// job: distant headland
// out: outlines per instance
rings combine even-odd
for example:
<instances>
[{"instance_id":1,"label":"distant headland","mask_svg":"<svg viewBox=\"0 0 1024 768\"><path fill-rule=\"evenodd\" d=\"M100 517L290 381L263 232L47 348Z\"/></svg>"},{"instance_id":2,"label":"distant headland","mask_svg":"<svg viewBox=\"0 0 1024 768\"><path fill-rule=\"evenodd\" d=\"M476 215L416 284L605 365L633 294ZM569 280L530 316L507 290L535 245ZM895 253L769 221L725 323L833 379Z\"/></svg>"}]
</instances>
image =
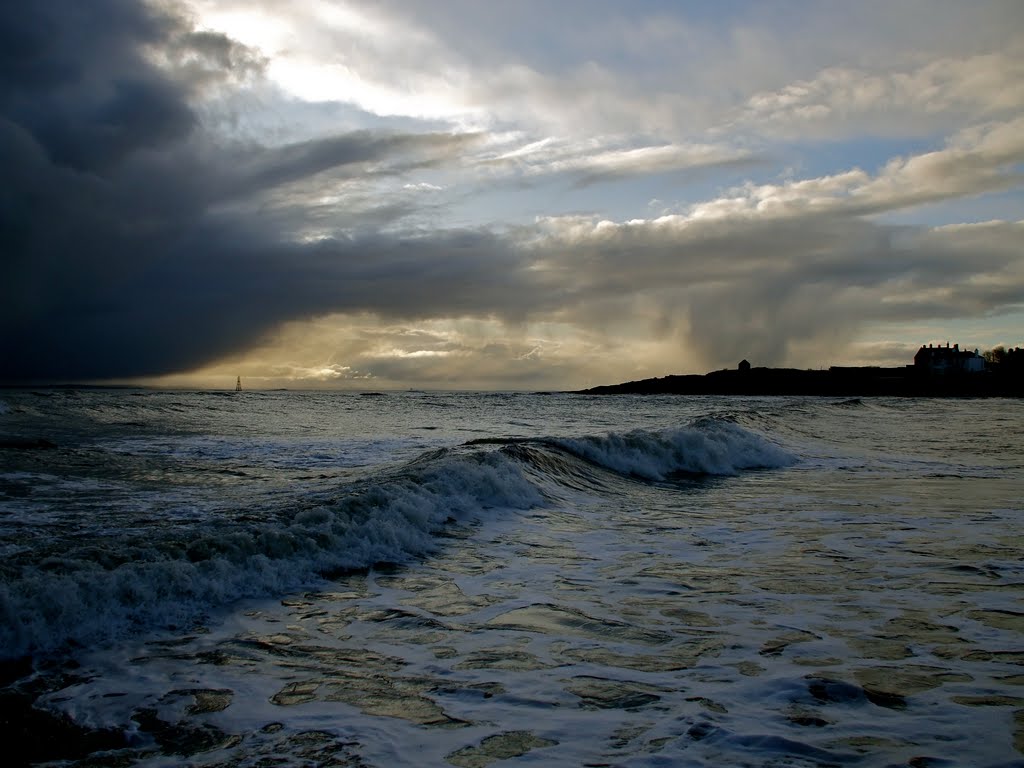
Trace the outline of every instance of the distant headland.
<instances>
[{"instance_id":1,"label":"distant headland","mask_svg":"<svg viewBox=\"0 0 1024 768\"><path fill-rule=\"evenodd\" d=\"M1024 349L1016 348L1008 350L998 347L983 354L947 344L943 346L922 346L915 356L913 364L897 367L831 367L826 370L754 367L744 359L736 368L719 370L702 375L672 375L580 390L580 394L610 395L624 394L731 395L761 396L794 395L850 397L871 396L918 397L1024 397Z\"/></svg>"}]
</instances>

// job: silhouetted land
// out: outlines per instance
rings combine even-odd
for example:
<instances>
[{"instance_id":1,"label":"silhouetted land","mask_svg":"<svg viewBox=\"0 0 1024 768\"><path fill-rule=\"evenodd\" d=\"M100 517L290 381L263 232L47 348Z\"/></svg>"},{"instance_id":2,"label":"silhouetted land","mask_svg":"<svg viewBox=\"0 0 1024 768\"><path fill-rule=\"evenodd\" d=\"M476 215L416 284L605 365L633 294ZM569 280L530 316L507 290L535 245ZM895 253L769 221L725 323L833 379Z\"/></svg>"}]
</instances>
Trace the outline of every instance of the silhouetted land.
<instances>
[{"instance_id":1,"label":"silhouetted land","mask_svg":"<svg viewBox=\"0 0 1024 768\"><path fill-rule=\"evenodd\" d=\"M939 375L907 366L898 368L831 368L827 370L809 370L766 368L751 368L747 370L725 369L702 375L675 375L595 387L578 392L584 394L668 394L691 395L795 395L852 397L867 396L925 397L1024 397L1024 376L1019 371L995 373L990 371L971 373L955 372Z\"/></svg>"}]
</instances>

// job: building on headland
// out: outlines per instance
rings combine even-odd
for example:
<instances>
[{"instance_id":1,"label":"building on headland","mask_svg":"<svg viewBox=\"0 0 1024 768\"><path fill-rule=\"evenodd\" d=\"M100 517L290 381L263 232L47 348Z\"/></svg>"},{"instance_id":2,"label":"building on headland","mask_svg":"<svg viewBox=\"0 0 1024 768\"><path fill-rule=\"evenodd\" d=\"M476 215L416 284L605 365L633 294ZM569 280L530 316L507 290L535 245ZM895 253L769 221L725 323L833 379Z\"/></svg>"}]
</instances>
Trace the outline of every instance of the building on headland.
<instances>
[{"instance_id":1,"label":"building on headland","mask_svg":"<svg viewBox=\"0 0 1024 768\"><path fill-rule=\"evenodd\" d=\"M588 394L642 394L859 397L864 396L909 397L1001 397L1024 398L1024 349L996 347L982 355L975 351L961 350L958 345L932 345L919 348L912 364L891 367L871 366L831 366L826 370L805 370L786 368L752 367L748 360L742 360L735 368L716 370L703 375L685 374L594 387L583 391Z\"/></svg>"},{"instance_id":2,"label":"building on headland","mask_svg":"<svg viewBox=\"0 0 1024 768\"><path fill-rule=\"evenodd\" d=\"M948 343L944 346L923 345L914 356L914 369L932 374L963 373L974 373L986 371L985 360L977 351L960 350L957 343L952 346Z\"/></svg>"}]
</instances>

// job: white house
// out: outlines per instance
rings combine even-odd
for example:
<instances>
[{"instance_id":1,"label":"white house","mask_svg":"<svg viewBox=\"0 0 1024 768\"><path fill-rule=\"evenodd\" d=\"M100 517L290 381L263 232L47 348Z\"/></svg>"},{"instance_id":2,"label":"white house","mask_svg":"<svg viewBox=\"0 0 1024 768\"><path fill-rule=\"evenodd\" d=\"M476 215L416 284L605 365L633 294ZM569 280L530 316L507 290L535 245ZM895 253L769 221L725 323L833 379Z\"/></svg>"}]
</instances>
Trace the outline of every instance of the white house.
<instances>
[{"instance_id":1,"label":"white house","mask_svg":"<svg viewBox=\"0 0 1024 768\"><path fill-rule=\"evenodd\" d=\"M951 372L962 372L971 373L985 371L985 360L977 351L959 350L958 343L951 346L947 343L945 347L928 344L927 348L923 345L914 357L914 367L926 370L930 373L943 374Z\"/></svg>"}]
</instances>

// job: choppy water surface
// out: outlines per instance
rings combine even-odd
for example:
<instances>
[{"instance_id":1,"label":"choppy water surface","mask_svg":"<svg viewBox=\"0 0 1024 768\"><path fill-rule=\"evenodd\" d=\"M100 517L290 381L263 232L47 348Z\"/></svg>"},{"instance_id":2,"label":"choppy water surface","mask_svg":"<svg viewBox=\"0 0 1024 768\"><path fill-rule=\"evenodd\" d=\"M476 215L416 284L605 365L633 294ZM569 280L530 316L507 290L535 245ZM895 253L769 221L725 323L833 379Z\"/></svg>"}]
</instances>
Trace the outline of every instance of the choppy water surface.
<instances>
[{"instance_id":1,"label":"choppy water surface","mask_svg":"<svg viewBox=\"0 0 1024 768\"><path fill-rule=\"evenodd\" d=\"M565 395L402 393L373 396L331 393L209 393L45 390L0 393L0 646L7 686L0 701L26 743L20 763L241 766L545 765L1010 766L1024 761L1024 510L1024 405L1017 401L943 401L589 397Z\"/></svg>"}]
</instances>

